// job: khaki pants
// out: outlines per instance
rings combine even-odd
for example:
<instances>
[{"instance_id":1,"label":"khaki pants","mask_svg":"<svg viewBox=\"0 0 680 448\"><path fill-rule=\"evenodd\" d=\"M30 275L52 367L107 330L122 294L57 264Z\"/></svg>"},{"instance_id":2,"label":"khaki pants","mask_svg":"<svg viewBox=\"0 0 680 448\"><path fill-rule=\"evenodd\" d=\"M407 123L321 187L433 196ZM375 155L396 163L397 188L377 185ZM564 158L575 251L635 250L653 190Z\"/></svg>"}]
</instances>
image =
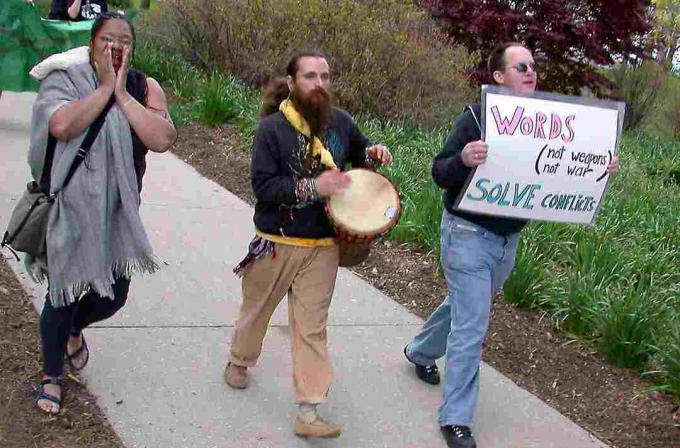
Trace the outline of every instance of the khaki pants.
<instances>
[{"instance_id":1,"label":"khaki pants","mask_svg":"<svg viewBox=\"0 0 680 448\"><path fill-rule=\"evenodd\" d=\"M275 244L275 253L254 261L244 274L242 284L243 300L238 321L235 325L232 338L230 361L236 365L250 367L255 364L261 352L263 340L271 317L284 295L288 294L288 308L292 355L294 393L296 403L325 403L332 378L332 369L327 350L327 319L338 268L338 246L308 248L279 244Z\"/></svg>"}]
</instances>

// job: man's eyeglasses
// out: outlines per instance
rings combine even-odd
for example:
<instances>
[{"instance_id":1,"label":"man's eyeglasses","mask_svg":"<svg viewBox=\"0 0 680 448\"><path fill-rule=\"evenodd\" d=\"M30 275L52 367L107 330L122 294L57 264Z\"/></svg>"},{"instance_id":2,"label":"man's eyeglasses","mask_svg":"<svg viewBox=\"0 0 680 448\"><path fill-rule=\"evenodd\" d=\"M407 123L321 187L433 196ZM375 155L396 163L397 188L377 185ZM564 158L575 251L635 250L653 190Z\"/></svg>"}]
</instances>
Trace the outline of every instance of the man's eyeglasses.
<instances>
[{"instance_id":1,"label":"man's eyeglasses","mask_svg":"<svg viewBox=\"0 0 680 448\"><path fill-rule=\"evenodd\" d=\"M522 73L526 73L530 67L532 71L536 72L536 64L533 62L528 64L521 62L513 66L506 66L505 69L512 68L516 70L517 72Z\"/></svg>"}]
</instances>

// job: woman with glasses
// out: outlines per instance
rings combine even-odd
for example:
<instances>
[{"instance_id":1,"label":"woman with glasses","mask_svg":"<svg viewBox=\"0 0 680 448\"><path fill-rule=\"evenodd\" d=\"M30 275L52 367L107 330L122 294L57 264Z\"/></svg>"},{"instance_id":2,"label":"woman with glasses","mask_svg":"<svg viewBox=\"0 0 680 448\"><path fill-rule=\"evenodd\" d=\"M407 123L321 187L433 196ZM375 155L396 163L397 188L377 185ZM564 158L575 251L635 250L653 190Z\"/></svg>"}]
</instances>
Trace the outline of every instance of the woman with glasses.
<instances>
[{"instance_id":1,"label":"woman with glasses","mask_svg":"<svg viewBox=\"0 0 680 448\"><path fill-rule=\"evenodd\" d=\"M52 0L51 10L48 18L54 20L75 21L90 20L95 19L103 13L108 12L108 4L107 0Z\"/></svg>"},{"instance_id":2,"label":"woman with glasses","mask_svg":"<svg viewBox=\"0 0 680 448\"><path fill-rule=\"evenodd\" d=\"M157 265L139 214L140 195L147 151L164 152L172 145L177 134L168 114L165 94L155 80L129 68L135 44L135 35L133 25L121 13L104 13L93 24L88 56L83 60L68 58L57 65L43 78L33 112L29 163L33 176L43 189L56 196L49 218L45 257L27 260L28 270L37 281L46 274L49 286L40 322L44 369L37 406L52 415L60 411L62 396L60 382L65 358L73 371L82 370L88 362L89 352L82 330L93 323L111 317L125 304L132 273L156 271ZM73 161L81 150L93 124L101 121L100 116L105 118L82 163L72 172Z\"/></svg>"}]
</instances>

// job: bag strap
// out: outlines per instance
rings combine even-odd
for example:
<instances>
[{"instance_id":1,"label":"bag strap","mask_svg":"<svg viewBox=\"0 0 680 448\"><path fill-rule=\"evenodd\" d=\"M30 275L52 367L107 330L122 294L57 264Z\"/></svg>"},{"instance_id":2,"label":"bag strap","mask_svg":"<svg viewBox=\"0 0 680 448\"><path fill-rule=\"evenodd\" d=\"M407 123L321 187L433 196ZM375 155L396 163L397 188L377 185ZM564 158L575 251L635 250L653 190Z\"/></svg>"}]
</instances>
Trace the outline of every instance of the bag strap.
<instances>
[{"instance_id":1,"label":"bag strap","mask_svg":"<svg viewBox=\"0 0 680 448\"><path fill-rule=\"evenodd\" d=\"M477 117L472 107L473 106L468 105L466 108L470 111L472 115L475 122L476 122L477 126L481 133L482 130L480 122Z\"/></svg>"},{"instance_id":2,"label":"bag strap","mask_svg":"<svg viewBox=\"0 0 680 448\"><path fill-rule=\"evenodd\" d=\"M115 102L115 98L112 97L99 115L91 125L86 136L81 144L80 149L79 149L61 188L64 189L67 185L76 171L87 155L93 143L97 137L104 123L107 114Z\"/></svg>"}]
</instances>

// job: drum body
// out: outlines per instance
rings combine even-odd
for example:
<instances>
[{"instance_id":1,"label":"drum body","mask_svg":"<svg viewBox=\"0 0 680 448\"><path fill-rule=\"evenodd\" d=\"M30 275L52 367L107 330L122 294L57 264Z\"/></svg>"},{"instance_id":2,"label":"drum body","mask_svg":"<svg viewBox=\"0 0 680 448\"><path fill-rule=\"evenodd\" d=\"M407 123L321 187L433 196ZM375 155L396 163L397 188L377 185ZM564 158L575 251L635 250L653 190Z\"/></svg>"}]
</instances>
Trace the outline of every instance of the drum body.
<instances>
[{"instance_id":1,"label":"drum body","mask_svg":"<svg viewBox=\"0 0 680 448\"><path fill-rule=\"evenodd\" d=\"M326 210L330 220L334 227L338 238L340 253L340 266L346 267L353 266L365 260L369 254L371 241L385 234L397 224L402 211L398 190L390 180L385 176L370 170L359 168L345 172L351 179L349 187L340 195L334 195L326 200Z\"/></svg>"}]
</instances>

